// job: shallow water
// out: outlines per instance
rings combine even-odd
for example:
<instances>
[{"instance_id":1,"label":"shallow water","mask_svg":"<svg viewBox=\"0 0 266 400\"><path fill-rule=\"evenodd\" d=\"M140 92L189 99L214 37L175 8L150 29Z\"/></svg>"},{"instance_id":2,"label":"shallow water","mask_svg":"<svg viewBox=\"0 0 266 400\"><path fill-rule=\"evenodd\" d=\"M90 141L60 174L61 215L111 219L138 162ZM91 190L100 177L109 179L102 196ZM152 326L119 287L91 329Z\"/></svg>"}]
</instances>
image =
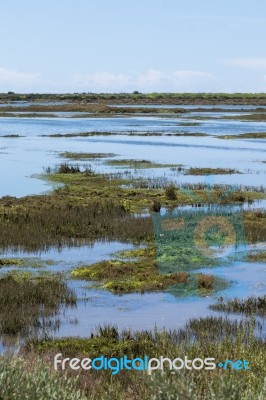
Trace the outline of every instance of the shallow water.
<instances>
[{"instance_id":1,"label":"shallow water","mask_svg":"<svg viewBox=\"0 0 266 400\"><path fill-rule=\"evenodd\" d=\"M242 121L221 119L216 118L205 120L189 119L184 116L177 118L143 116L135 117L89 118L51 118L47 117L33 118L11 118L0 117L0 136L7 135L14 135L31 136L60 134L90 132L94 131L105 132L121 132L125 133L136 132L151 132L174 133L186 132L191 133L206 133L212 135L235 134L254 132L261 132L265 131L265 122ZM182 124L187 122L192 123L200 123L200 126L183 126Z\"/></svg>"},{"instance_id":2,"label":"shallow water","mask_svg":"<svg viewBox=\"0 0 266 400\"><path fill-rule=\"evenodd\" d=\"M208 306L221 296L228 297L246 297L252 295L261 295L265 294L266 278L266 266L261 263L236 262L229 266L212 269L202 269L196 272L210 273L226 279L230 282L230 287L226 290L211 294L205 297L199 296L180 298L166 292L139 294L116 295L106 291L93 288L93 283L76 280L69 281L69 286L75 290L79 299L76 308L69 308L60 313L61 324L59 330L48 335L55 337L66 336L87 336L96 329L98 325L111 324L117 325L120 330L129 328L133 330L146 329L154 330L155 326L159 329L167 328L171 329L180 328L191 318L203 317L207 315L219 316L225 314L209 310ZM34 257L38 255L41 260L54 260L56 264L45 269L56 272L66 272L71 270L74 266L98 262L115 256L114 252L131 248L131 245L115 242L104 243L97 242L92 246L83 246L76 248L64 248L60 251L52 248L48 252L38 254L34 253L12 252L0 254L5 257ZM11 344L0 345L0 351L14 350L23 342L23 338L10 338ZM10 270L12 268L4 268L2 272ZM262 332L266 332L265 324Z\"/></svg>"},{"instance_id":3,"label":"shallow water","mask_svg":"<svg viewBox=\"0 0 266 400\"><path fill-rule=\"evenodd\" d=\"M119 136L109 136L60 138L38 137L12 138L0 138L0 170L5 172L0 174L0 196L9 195L21 197L26 195L43 193L53 187L49 182L37 179L36 175L44 173L44 167L53 166L61 162L58 153L66 151L77 152L87 152L114 153L123 159L143 159L163 163L171 163L182 164L187 167L232 168L244 173L239 174L216 176L184 176L165 169L147 170L140 172L144 177L168 176L176 182L189 182L193 183L202 181L222 183L254 185L260 185L265 183L266 157L266 148L263 140L239 140L235 141L204 137L140 137L123 135ZM89 162L97 171L110 172L110 168L102 160L97 162ZM112 170L121 171L121 168L113 168Z\"/></svg>"},{"instance_id":4,"label":"shallow water","mask_svg":"<svg viewBox=\"0 0 266 400\"><path fill-rule=\"evenodd\" d=\"M185 122L194 122L185 115L178 118L144 117L120 118L71 118L71 113L64 119L59 112L58 118L0 118L0 136L9 135L20 135L26 137L14 138L0 137L0 196L7 195L20 196L42 193L54 187L48 181L38 178L38 174L44 173L42 168L60 163L59 152L69 151L74 152L115 153L119 159L142 159L163 163L182 164L186 167L234 168L243 174L204 176L187 176L166 168L141 170L128 169L134 177L152 178L165 177L177 183L191 183L204 182L208 184L217 183L265 186L266 160L266 151L265 140L252 139L224 140L214 136L220 134L232 134L248 132L266 132L266 122L242 122L235 120L215 119L225 113L212 113L213 120L199 121L201 126L181 126ZM119 328L146 329L153 329L155 325L159 328L177 328L183 326L188 319L212 314L222 315L208 309L208 305L219 295L245 297L252 294L265 294L266 270L265 265L257 263L235 262L229 267L217 268L211 272L232 281L231 287L223 292L205 297L178 298L169 293L131 294L120 296L90 287L91 283L79 281L69 281L70 286L75 288L80 298L77 309L69 309L61 315L62 319L61 327L55 335L77 335L86 336L99 324L108 323L117 324ZM91 246L64 248L60 252L52 248L48 252L34 253L3 253L1 257L36 257L42 260L54 260L55 264L46 268L48 270L66 273L77 265L93 263L110 257L112 252L133 247L127 244L114 242L108 243L98 242ZM154 137L128 136L131 131L142 133L149 131L166 133L181 132L207 132L213 137L176 137L166 136ZM107 136L51 138L46 135L57 134L88 132L92 131L110 131L124 134ZM97 172L123 172L123 168L107 166L105 160L81 161L81 164L90 164ZM251 205L244 204L243 208L265 208L265 200ZM219 106L218 108L229 108L251 110L253 106ZM186 106L185 108L212 108L214 106ZM17 338L10 348L17 348L20 339ZM11 269L5 268L3 272Z\"/></svg>"}]
</instances>

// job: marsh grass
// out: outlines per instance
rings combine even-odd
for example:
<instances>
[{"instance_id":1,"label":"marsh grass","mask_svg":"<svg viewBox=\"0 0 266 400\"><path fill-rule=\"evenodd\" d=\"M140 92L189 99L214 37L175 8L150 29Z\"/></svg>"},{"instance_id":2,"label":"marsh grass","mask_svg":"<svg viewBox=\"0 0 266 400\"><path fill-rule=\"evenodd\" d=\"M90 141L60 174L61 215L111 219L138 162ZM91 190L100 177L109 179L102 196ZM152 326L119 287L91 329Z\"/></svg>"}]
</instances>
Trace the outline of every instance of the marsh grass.
<instances>
[{"instance_id":1,"label":"marsh grass","mask_svg":"<svg viewBox=\"0 0 266 400\"><path fill-rule=\"evenodd\" d=\"M242 299L234 298L236 299L227 300L223 298L219 298L217 303L209 306L210 309L216 311L221 311L229 313L239 313L247 315L251 315L266 316L266 296L258 297L253 296L246 299Z\"/></svg>"},{"instance_id":2,"label":"marsh grass","mask_svg":"<svg viewBox=\"0 0 266 400\"><path fill-rule=\"evenodd\" d=\"M243 214L244 218L244 222L245 234L247 242L251 243L262 242L266 242L266 211L258 209L257 210L244 212ZM259 261L260 257L262 257L265 252L261 252L260 255L248 254L248 261Z\"/></svg>"},{"instance_id":3,"label":"marsh grass","mask_svg":"<svg viewBox=\"0 0 266 400\"><path fill-rule=\"evenodd\" d=\"M77 160L90 159L96 159L113 157L116 155L113 153L94 153L76 152L62 152L64 153L59 153L59 156L65 158Z\"/></svg>"},{"instance_id":4,"label":"marsh grass","mask_svg":"<svg viewBox=\"0 0 266 400\"><path fill-rule=\"evenodd\" d=\"M41 135L41 136L46 137L54 137L58 138L65 137L81 137L104 136L125 136L125 135L129 136L148 137L169 136L178 137L182 136L195 137L199 137L210 136L206 133L195 132L175 132L177 133L154 132L150 131L146 132L140 132L128 130L124 132L120 132L114 131L115 132L102 131L80 132L81 133L52 134Z\"/></svg>"},{"instance_id":5,"label":"marsh grass","mask_svg":"<svg viewBox=\"0 0 266 400\"><path fill-rule=\"evenodd\" d=\"M167 198L166 191L158 186L168 188L167 180L165 185L161 180L151 180L144 183L111 175L97 174L89 169L82 172L71 173L71 166L64 163L60 166L55 167L57 172L50 171L47 178L53 182L64 184L64 186L54 190L50 195L29 196L19 199L7 195L0 200L0 242L2 249L40 250L53 246L61 247L65 245L73 246L97 240L112 240L140 242L148 242L152 240L153 230L151 218L137 214L153 207L154 202L159 202L161 206L174 207L181 205L201 205L215 203L227 204L240 203L258 198L265 198L265 188L238 187L234 190L228 185L214 185L210 187L206 184L184 185L175 185L171 191L171 197L177 196L174 201ZM265 240L265 213L258 211L244 213L246 235L249 242L261 241ZM64 171L57 173L62 166ZM136 188L130 186L136 185L140 187ZM70 168L70 172L65 171Z\"/></svg>"},{"instance_id":6,"label":"marsh grass","mask_svg":"<svg viewBox=\"0 0 266 400\"><path fill-rule=\"evenodd\" d=\"M0 268L3 267L12 267L12 266L24 268L43 268L49 266L54 265L54 261L50 260L41 260L37 258L0 258Z\"/></svg>"},{"instance_id":7,"label":"marsh grass","mask_svg":"<svg viewBox=\"0 0 266 400\"><path fill-rule=\"evenodd\" d=\"M225 195L234 194L234 193L238 194L242 192L257 194L265 194L265 188L263 185L259 186L243 185L234 185L234 186L226 184L216 184L208 185L206 182L188 183L185 182L180 184L178 183L175 184L175 188L194 191L207 190L212 193L221 192ZM171 180L163 176L159 177L153 178L132 179L130 183L132 187L137 188L162 189L165 189L169 184L173 184ZM123 177L123 174L110 174L110 178L114 179L117 175L122 181ZM182 172L181 168L178 172Z\"/></svg>"},{"instance_id":8,"label":"marsh grass","mask_svg":"<svg viewBox=\"0 0 266 400\"><path fill-rule=\"evenodd\" d=\"M222 135L218 136L218 138L223 139L259 139L265 139L266 137L266 132L255 132L253 133L245 133L233 135Z\"/></svg>"},{"instance_id":9,"label":"marsh grass","mask_svg":"<svg viewBox=\"0 0 266 400\"><path fill-rule=\"evenodd\" d=\"M85 103L77 102L75 103L71 103L65 104L65 103L53 105L42 105L33 103L29 105L21 107L22 106L12 106L8 105L1 108L1 112L6 114L6 117L15 112L22 112L30 116L36 114L38 115L38 112L42 112L51 113L50 115L54 116L52 113L55 112L84 112L86 118L97 116L101 116L130 115L140 114L145 115L159 115L164 114L175 115L187 112L185 109L179 108L174 109L165 107L159 108L149 108L137 107L133 108L127 107L113 107L105 104L101 104ZM78 115L77 118L82 118L84 115ZM39 115L43 116L42 114Z\"/></svg>"},{"instance_id":10,"label":"marsh grass","mask_svg":"<svg viewBox=\"0 0 266 400\"><path fill-rule=\"evenodd\" d=\"M73 290L69 289L67 285L60 276L46 274L35 277L28 273L19 273L15 272L0 276L0 334L10 334L14 335L18 333L23 336L27 336L31 334L36 333L41 329L50 328L55 329L59 326L60 322L56 317L61 306L76 306L76 296Z\"/></svg>"},{"instance_id":11,"label":"marsh grass","mask_svg":"<svg viewBox=\"0 0 266 400\"><path fill-rule=\"evenodd\" d=\"M166 164L158 163L147 160L126 159L116 159L112 160L107 160L105 163L112 166L117 166L125 168L143 169L154 168L163 168L178 167L182 165L180 164Z\"/></svg>"},{"instance_id":12,"label":"marsh grass","mask_svg":"<svg viewBox=\"0 0 266 400\"><path fill-rule=\"evenodd\" d=\"M51 370L45 363L44 361L37 357L25 360L21 357L2 356L0 359L0 398L4 400L20 400L31 399L46 400L50 399L63 400L86 400L85 394L78 389L77 379L68 377Z\"/></svg>"},{"instance_id":13,"label":"marsh grass","mask_svg":"<svg viewBox=\"0 0 266 400\"><path fill-rule=\"evenodd\" d=\"M60 174L75 173L81 173L80 167L77 165L70 165L67 163L61 163L58 167L56 172Z\"/></svg>"},{"instance_id":14,"label":"marsh grass","mask_svg":"<svg viewBox=\"0 0 266 400\"><path fill-rule=\"evenodd\" d=\"M264 378L266 374L265 352L266 348L265 340L257 337L254 332L255 322L251 320L240 321L230 320L226 318L210 317L190 320L183 329L168 331L163 330L141 331L126 330L120 331L113 325L99 327L89 338L64 338L42 341L33 340L28 343L23 352L26 362L39 354L44 357L48 365L53 365L53 356L59 352L65 357L77 357L82 358L87 355L91 358L102 356L119 358L125 355L130 359L143 356L154 357L182 358L186 356L190 359L197 358L214 357L216 363L227 359L236 360L248 360L250 371L224 371L217 368L213 371L181 370L174 374L169 371L165 362L165 372L154 371L150 377L146 372L136 371L121 371L114 378L109 371L83 371L78 377L79 388L84 390L88 399L100 398L104 400L110 397L110 392L114 400L153 399L163 400L170 399L210 400L227 398L231 400L259 400L264 399ZM68 376L78 376L75 372L68 370ZM30 352L33 347L34 353Z\"/></svg>"},{"instance_id":15,"label":"marsh grass","mask_svg":"<svg viewBox=\"0 0 266 400\"><path fill-rule=\"evenodd\" d=\"M257 253L252 253L248 254L247 259L249 260L247 261L254 262L266 262L266 251L262 251Z\"/></svg>"},{"instance_id":16,"label":"marsh grass","mask_svg":"<svg viewBox=\"0 0 266 400\"><path fill-rule=\"evenodd\" d=\"M240 119L244 121L266 121L266 114L265 112L263 113L254 113L246 115L241 116L229 116L225 118L232 119ZM265 133L264 134L265 136Z\"/></svg>"},{"instance_id":17,"label":"marsh grass","mask_svg":"<svg viewBox=\"0 0 266 400\"><path fill-rule=\"evenodd\" d=\"M235 174L240 173L240 172L234 169L226 168L192 168L192 167L186 170L185 169L185 174L188 175L218 175Z\"/></svg>"},{"instance_id":18,"label":"marsh grass","mask_svg":"<svg viewBox=\"0 0 266 400\"><path fill-rule=\"evenodd\" d=\"M92 201L90 198L80 201L75 201L75 197L69 199L63 196L37 196L21 200L12 198L6 198L2 200L2 208L0 204L0 241L2 250L14 250L12 249L33 251L44 250L52 246L59 247L68 246L72 246L95 242L97 240L118 240L127 242L128 240L137 241L146 240L152 235L152 225L150 219L127 214L123 205L118 202L111 199L101 199L97 200L97 195Z\"/></svg>"}]
</instances>

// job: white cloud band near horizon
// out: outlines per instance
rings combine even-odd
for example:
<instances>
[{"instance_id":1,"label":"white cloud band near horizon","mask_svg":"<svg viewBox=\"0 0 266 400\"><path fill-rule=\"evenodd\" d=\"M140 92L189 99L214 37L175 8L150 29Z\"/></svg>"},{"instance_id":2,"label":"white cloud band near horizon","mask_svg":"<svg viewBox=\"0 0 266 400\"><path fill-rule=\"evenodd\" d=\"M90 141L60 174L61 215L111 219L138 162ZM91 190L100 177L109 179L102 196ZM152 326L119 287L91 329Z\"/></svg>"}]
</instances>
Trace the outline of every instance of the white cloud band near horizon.
<instances>
[{"instance_id":1,"label":"white cloud band near horizon","mask_svg":"<svg viewBox=\"0 0 266 400\"><path fill-rule=\"evenodd\" d=\"M248 58L231 58L223 60L223 63L227 65L232 66L244 68L260 69L264 69L262 70L266 71L266 57L253 57Z\"/></svg>"},{"instance_id":2,"label":"white cloud band near horizon","mask_svg":"<svg viewBox=\"0 0 266 400\"><path fill-rule=\"evenodd\" d=\"M117 74L108 72L100 72L83 75L76 75L73 82L74 86L81 89L84 88L91 91L132 91L136 90L145 92L150 91L192 91L202 88L206 82L214 81L215 79L211 73L199 71L179 70L168 73L154 69L150 69L145 72L137 74L135 73Z\"/></svg>"},{"instance_id":3,"label":"white cloud band near horizon","mask_svg":"<svg viewBox=\"0 0 266 400\"><path fill-rule=\"evenodd\" d=\"M30 73L18 71L14 69L9 69L1 67L0 68L0 91L2 85L9 85L13 86L14 85L19 88L23 88L28 86L27 85L31 86L34 84L38 83L41 77L41 73Z\"/></svg>"},{"instance_id":4,"label":"white cloud band near horizon","mask_svg":"<svg viewBox=\"0 0 266 400\"><path fill-rule=\"evenodd\" d=\"M76 74L69 78L67 82L53 81L45 80L41 73L31 73L18 71L14 69L9 69L0 67L0 92L24 90L28 92L39 90L42 91L64 91L72 91L109 92L130 92L136 90L145 92L158 91L192 91L203 90L205 85L215 81L215 77L210 73L202 71L184 70L178 70L168 73L152 68L142 73L136 73L132 72L126 73L115 73L106 71L84 74Z\"/></svg>"},{"instance_id":5,"label":"white cloud band near horizon","mask_svg":"<svg viewBox=\"0 0 266 400\"><path fill-rule=\"evenodd\" d=\"M67 79L49 80L40 72L26 72L0 67L0 92L6 92L11 91L23 93L37 92L50 93L83 92L107 93L122 92L132 92L136 90L144 93L153 92L240 92L251 92L250 88L227 87L225 82L220 81L215 75L207 71L189 70L175 70L171 72L165 72L161 70L151 68L141 73L130 72L124 73L116 73L108 71L102 71L85 74L74 74ZM266 83L266 58L248 59L230 59L233 65L256 67L255 66L262 68L262 72L260 80L261 83L258 89L252 91L266 91L265 81Z\"/></svg>"}]
</instances>

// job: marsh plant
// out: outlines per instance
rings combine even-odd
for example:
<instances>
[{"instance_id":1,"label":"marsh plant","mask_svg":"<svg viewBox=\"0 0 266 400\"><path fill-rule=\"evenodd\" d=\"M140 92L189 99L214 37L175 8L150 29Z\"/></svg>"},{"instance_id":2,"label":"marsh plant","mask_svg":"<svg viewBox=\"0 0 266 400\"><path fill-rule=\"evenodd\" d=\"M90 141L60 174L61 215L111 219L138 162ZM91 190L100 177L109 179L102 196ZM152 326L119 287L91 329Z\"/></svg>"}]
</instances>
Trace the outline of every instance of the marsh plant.
<instances>
[{"instance_id":1,"label":"marsh plant","mask_svg":"<svg viewBox=\"0 0 266 400\"><path fill-rule=\"evenodd\" d=\"M38 196L33 199L25 205L20 200L8 199L2 201L6 203L9 202L14 206L6 207L6 211L0 213L0 241L2 249L19 249L33 251L38 251L52 246L61 247L65 245L72 246L92 242L96 240L117 240L126 241L131 240L140 241L151 236L152 228L151 219L127 214L123 205L111 199L102 199L96 200L86 199L86 204L79 204L73 199L68 200L57 196L51 198Z\"/></svg>"},{"instance_id":2,"label":"marsh plant","mask_svg":"<svg viewBox=\"0 0 266 400\"><path fill-rule=\"evenodd\" d=\"M94 282L94 286L103 288L111 291L117 294L136 292L140 293L162 291L166 290L177 296L184 295L194 294L193 292L196 288L197 294L204 295L209 294L214 290L221 285L221 280L210 275L202 274L190 274L186 272L171 272L161 275L158 269L158 264L155 249L152 245L147 247L124 251L118 253L119 259L106 260L95 264L74 268L71 273L72 277L76 279L89 280Z\"/></svg>"},{"instance_id":3,"label":"marsh plant","mask_svg":"<svg viewBox=\"0 0 266 400\"><path fill-rule=\"evenodd\" d=\"M13 357L1 357L0 362L0 398L8 400L20 400L31 399L46 400L50 399L63 400L87 400L85 394L80 391L77 384L77 378L71 378L52 371L44 362L37 358L26 363L23 358Z\"/></svg>"},{"instance_id":4,"label":"marsh plant","mask_svg":"<svg viewBox=\"0 0 266 400\"><path fill-rule=\"evenodd\" d=\"M76 296L73 290L69 289L66 283L60 276L47 274L34 276L29 273L13 272L0 276L0 334L19 334L23 336L32 335L39 332L58 328L60 324L58 314L61 306L67 307L76 305Z\"/></svg>"},{"instance_id":5,"label":"marsh plant","mask_svg":"<svg viewBox=\"0 0 266 400\"><path fill-rule=\"evenodd\" d=\"M168 331L154 329L153 331L135 331L127 330L119 331L115 326L109 325L100 327L88 338L60 338L52 340L32 341L28 344L23 353L25 361L40 354L53 369L54 354L62 353L63 357L74 357L83 358L85 354L91 358L102 356L119 358L125 355L130 359L145 356L158 358L162 355L171 359L178 357L182 358L186 355L189 359L211 357L215 358L216 364L227 359L248 361L250 369L241 371L229 369L225 371L217 367L213 371L201 370L181 370L174 373L168 369L166 364L164 371L157 370L148 375L146 371L120 371L114 378L109 371L83 371L78 375L78 384L80 389L84 391L88 399L100 398L104 400L110 397L110 392L114 400L130 399L150 399L163 400L174 399L210 400L227 398L231 400L246 399L264 400L265 396L266 354L265 340L257 337L254 332L256 325L253 320L239 321L220 318L210 317L190 320L183 329ZM61 373L70 376L77 376L75 371L67 369Z\"/></svg>"},{"instance_id":6,"label":"marsh plant","mask_svg":"<svg viewBox=\"0 0 266 400\"><path fill-rule=\"evenodd\" d=\"M236 298L227 300L221 297L218 300L216 304L210 305L210 309L216 311L223 311L229 313L243 313L241 314L264 316L266 315L266 296L257 297L253 296L246 299L240 299Z\"/></svg>"}]
</instances>

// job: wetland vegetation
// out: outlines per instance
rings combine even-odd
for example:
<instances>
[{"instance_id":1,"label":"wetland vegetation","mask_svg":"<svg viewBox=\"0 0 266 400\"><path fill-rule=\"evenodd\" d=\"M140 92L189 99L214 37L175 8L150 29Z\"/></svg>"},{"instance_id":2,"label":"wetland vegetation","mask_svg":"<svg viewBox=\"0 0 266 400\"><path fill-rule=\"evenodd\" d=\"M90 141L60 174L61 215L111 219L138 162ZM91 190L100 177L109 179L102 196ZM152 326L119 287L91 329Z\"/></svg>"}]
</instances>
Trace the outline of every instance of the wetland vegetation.
<instances>
[{"instance_id":1,"label":"wetland vegetation","mask_svg":"<svg viewBox=\"0 0 266 400\"><path fill-rule=\"evenodd\" d=\"M76 306L76 295L67 285L60 276L45 273L35 276L28 272L13 272L0 275L0 300L1 304L0 311L0 331L1 335L6 334L14 335L19 334L26 337L37 334L39 330L45 331L51 329L56 329L61 322L56 316L59 312L60 305L71 306Z\"/></svg>"},{"instance_id":2,"label":"wetland vegetation","mask_svg":"<svg viewBox=\"0 0 266 400\"><path fill-rule=\"evenodd\" d=\"M248 315L252 315L265 316L266 314L266 296L258 297L253 296L246 299L239 299L235 298L235 299L225 301L223 298L220 298L216 304L210 305L210 309L217 311L224 311L228 313L240 313Z\"/></svg>"},{"instance_id":3,"label":"wetland vegetation","mask_svg":"<svg viewBox=\"0 0 266 400\"><path fill-rule=\"evenodd\" d=\"M266 132L258 132L252 133L252 132L250 133L246 133L231 135L225 135L217 136L221 139L265 139L266 137Z\"/></svg>"},{"instance_id":4,"label":"wetland vegetation","mask_svg":"<svg viewBox=\"0 0 266 400\"><path fill-rule=\"evenodd\" d=\"M131 93L112 94L104 93L100 94L94 93L58 94L50 94L32 93L28 94L10 93L0 93L0 101L4 103L12 101L15 102L19 101L26 102L52 102L65 101L73 102L77 101L84 102L111 102L114 104L124 103L133 104L189 104L187 105L200 104L228 104L245 105L249 104L254 105L265 105L266 101L266 93L182 93L150 93L146 94L138 92Z\"/></svg>"},{"instance_id":5,"label":"wetland vegetation","mask_svg":"<svg viewBox=\"0 0 266 400\"><path fill-rule=\"evenodd\" d=\"M20 350L19 358L3 357L0 361L0 397L29 398L38 389L44 399L52 390L56 398L83 399L109 398L132 400L138 398L160 400L176 398L198 400L228 399L261 400L266 396L265 375L265 339L263 324L265 316L265 295L231 298L223 297L215 303L213 299L234 287L235 283L214 272L216 267L226 267L240 261L246 265L265 262L265 251L259 247L266 238L265 187L257 184L239 163L208 165L194 157L207 149L207 136L216 143L210 151L226 151L235 144L230 140L222 149L211 131L196 132L201 123L187 120L192 110L200 114L199 118L212 118L202 113L207 111L219 118L264 123L265 117L266 94L143 94L136 92L132 94L97 94L89 93L68 95L0 94L0 102L30 101L25 105L10 103L1 108L2 116L16 118L22 124L21 116L27 117L50 118L57 113L85 113L68 118L93 117L97 120L113 117L106 126L94 127L90 133L87 126L74 130L49 130L52 125L48 123L38 137L38 143L46 143L44 136L50 136L48 147L60 137L60 143L44 167L45 173L38 176L57 186L47 193L16 197L8 195L0 198L0 301L0 332L2 336L29 339ZM145 372L124 371L114 379L107 371L94 373L54 372L52 366L53 356L59 351L66 357L97 356L121 357L162 356L214 357L218 361L245 359L250 362L250 371L181 371L173 375L167 369L163 375L158 371L150 376ZM180 329L129 330L102 324L99 304L108 303L111 318L113 298L126 298L128 310L126 326L130 325L130 306L140 307L146 296L156 295L164 292L166 308L177 301L176 313L171 318L178 320L181 307L185 309L187 299L194 298L205 301L207 317L190 320ZM85 337L55 337L65 309L79 307L83 295L74 289L79 285L94 294L87 301L93 302L99 294L97 313L101 326L93 332L87 324ZM52 249L77 248L93 245L96 241L117 242L133 246L113 254L105 254L85 262L69 261L69 269L61 275L50 272L56 261L26 255L22 252L39 254ZM144 137L143 146L157 143L156 136L160 137L160 143L167 144L165 157L151 157L162 147L155 147L137 160L138 150L128 153L125 135L131 136L129 146ZM225 246L247 246L249 250L216 259L203 251L206 245L210 249ZM218 139L264 139L265 131L241 131L242 124L234 136L228 130ZM1 136L5 143L27 134L29 125L23 130L21 124L18 129L13 128ZM252 140L249 144L252 152L249 161L261 163L262 144ZM138 123L113 132L109 125L121 117ZM197 223L209 216L208 212L218 220L222 233L207 223L203 226ZM237 115L216 116L215 112L224 112L223 104L228 106L228 113L236 112L234 105L241 106ZM231 241L225 239L226 221L234 228L236 235L231 235ZM156 128L136 130L150 118ZM243 181L233 186L229 183L230 174ZM247 115L241 115L247 105L257 106ZM162 131L158 130L153 118L163 120ZM238 313L238 320L226 318L225 313ZM21 381L21 391L16 391L13 380ZM212 178L212 182L200 182L203 175ZM175 156L169 150L172 144L177 145ZM190 159L184 160L183 143ZM86 311L86 324L91 316L89 307ZM29 122L36 127L40 123L36 119ZM228 159L238 153L226 153ZM134 304L134 298L140 299L140 303ZM111 142L117 135L115 146ZM195 238L197 246L190 244ZM216 181L220 174L223 181ZM152 309L145 309L144 316ZM189 109L184 106L199 106ZM195 141L196 151L192 150Z\"/></svg>"},{"instance_id":6,"label":"wetland vegetation","mask_svg":"<svg viewBox=\"0 0 266 400\"><path fill-rule=\"evenodd\" d=\"M193 400L207 399L211 400L215 392L215 399L222 400L226 397L231 400L240 399L247 400L251 398L257 400L263 399L265 394L265 342L257 337L255 333L255 321L235 321L219 317L209 317L198 319L191 319L183 329L162 332L154 331L145 331L135 332L128 330L119 331L116 327L111 325L100 327L88 338L69 337L51 340L41 341L34 340L28 343L22 355L24 364L31 366L34 361L40 354L52 368L54 354L60 352L65 357L76 357L83 358L85 354L89 354L91 358L101 355L108 357L121 357L125 354L130 358L147 356L152 357L158 357L162 354L170 359L187 356L189 360L198 357L215 357L216 363L227 360L225 358L248 360L250 369L246 371L233 371L230 367L226 372L217 368L212 371L182 370L174 373L165 368L164 372L155 371L150 375L145 371L120 371L114 379L109 371L92 371L89 375L87 371L79 373L67 371L68 376L77 377L76 387L80 390L90 399L99 398L106 399L112 392L112 397L116 400L141 398L161 400L165 398L163 394L167 392L167 398L189 398ZM58 376L64 376L66 372L60 371Z\"/></svg>"}]
</instances>

